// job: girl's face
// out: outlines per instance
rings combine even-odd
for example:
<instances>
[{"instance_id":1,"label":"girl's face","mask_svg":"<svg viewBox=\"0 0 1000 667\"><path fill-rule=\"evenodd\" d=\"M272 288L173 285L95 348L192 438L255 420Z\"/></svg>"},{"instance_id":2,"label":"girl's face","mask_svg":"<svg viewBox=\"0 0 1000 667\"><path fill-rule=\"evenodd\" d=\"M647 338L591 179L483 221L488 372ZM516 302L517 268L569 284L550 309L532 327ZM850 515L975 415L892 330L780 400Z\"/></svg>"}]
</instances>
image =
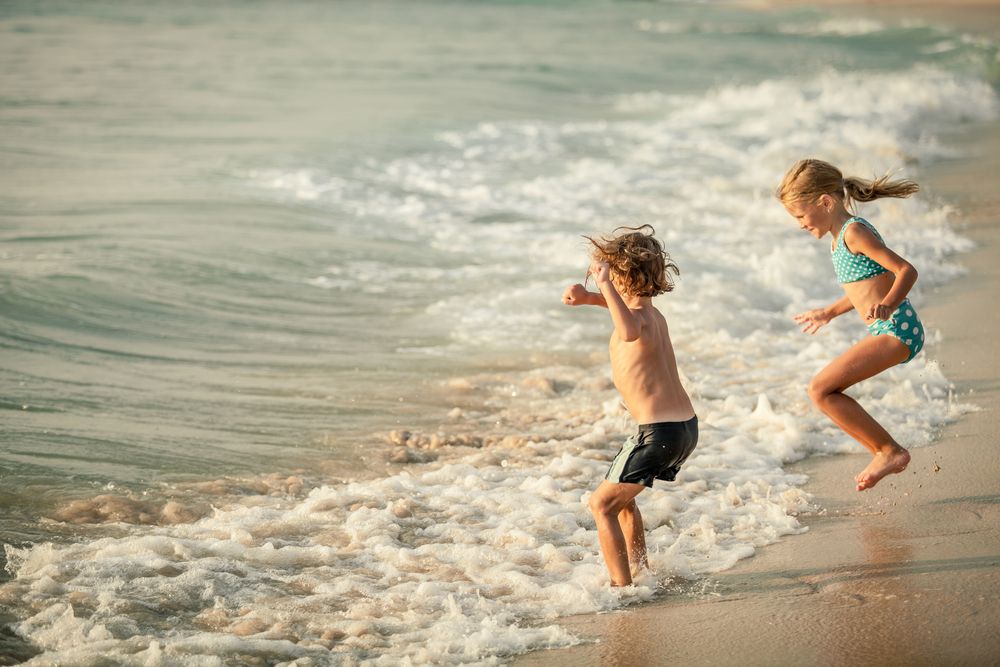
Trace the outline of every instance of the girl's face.
<instances>
[{"instance_id":1,"label":"girl's face","mask_svg":"<svg viewBox=\"0 0 1000 667\"><path fill-rule=\"evenodd\" d=\"M805 229L816 238L820 239L832 229L833 216L821 199L819 202L801 201L792 202L785 205L786 210L798 223L800 229Z\"/></svg>"}]
</instances>

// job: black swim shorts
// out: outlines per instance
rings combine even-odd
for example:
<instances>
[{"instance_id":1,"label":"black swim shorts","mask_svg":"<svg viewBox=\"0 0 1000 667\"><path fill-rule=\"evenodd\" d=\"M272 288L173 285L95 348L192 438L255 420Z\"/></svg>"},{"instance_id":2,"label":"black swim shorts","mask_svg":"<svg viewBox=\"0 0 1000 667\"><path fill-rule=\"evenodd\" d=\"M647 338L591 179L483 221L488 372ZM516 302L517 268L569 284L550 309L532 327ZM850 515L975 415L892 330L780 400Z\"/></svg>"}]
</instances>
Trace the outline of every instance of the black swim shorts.
<instances>
[{"instance_id":1,"label":"black swim shorts","mask_svg":"<svg viewBox=\"0 0 1000 667\"><path fill-rule=\"evenodd\" d=\"M610 483L632 483L652 487L654 479L673 481L681 466L694 450L698 439L698 422L696 416L686 422L668 422L640 425L637 433L625 442L613 461L606 478Z\"/></svg>"}]
</instances>

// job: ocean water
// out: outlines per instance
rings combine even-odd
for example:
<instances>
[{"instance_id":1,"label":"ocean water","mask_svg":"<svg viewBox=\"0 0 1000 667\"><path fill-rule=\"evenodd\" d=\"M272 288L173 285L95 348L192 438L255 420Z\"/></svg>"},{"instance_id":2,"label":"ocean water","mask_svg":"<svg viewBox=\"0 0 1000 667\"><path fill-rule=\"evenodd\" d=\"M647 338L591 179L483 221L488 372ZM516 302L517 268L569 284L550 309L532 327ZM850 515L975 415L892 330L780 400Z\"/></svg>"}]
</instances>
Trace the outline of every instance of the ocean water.
<instances>
[{"instance_id":1,"label":"ocean water","mask_svg":"<svg viewBox=\"0 0 1000 667\"><path fill-rule=\"evenodd\" d=\"M768 11L713 4L604 2L286 2L212 2L4 2L0 8L0 531L5 569L0 578L0 661L45 665L499 665L515 654L579 642L559 625L559 616L605 611L666 595L691 595L696 583L804 527L797 517L820 510L784 465L811 456L864 451L810 406L804 387L818 370L868 332L852 314L811 336L800 333L791 316L840 298L825 245L800 231L770 194L791 162L821 156L860 176L896 169L919 181L924 166L958 156L945 137L958 126L997 117L997 45L902 16L892 23L843 18L808 8ZM653 569L625 591L611 591L586 501L633 426L609 378L607 311L562 306L559 295L587 271L585 235L648 222L682 270L676 291L655 300L669 320L681 371L701 421L701 443L677 479L640 495ZM929 322L929 345L916 359L850 390L902 443L919 448L963 409L934 360L939 335ZM863 208L889 244L921 271L912 301L962 272L960 254L972 246L949 226L949 203L920 195Z\"/></svg>"}]
</instances>

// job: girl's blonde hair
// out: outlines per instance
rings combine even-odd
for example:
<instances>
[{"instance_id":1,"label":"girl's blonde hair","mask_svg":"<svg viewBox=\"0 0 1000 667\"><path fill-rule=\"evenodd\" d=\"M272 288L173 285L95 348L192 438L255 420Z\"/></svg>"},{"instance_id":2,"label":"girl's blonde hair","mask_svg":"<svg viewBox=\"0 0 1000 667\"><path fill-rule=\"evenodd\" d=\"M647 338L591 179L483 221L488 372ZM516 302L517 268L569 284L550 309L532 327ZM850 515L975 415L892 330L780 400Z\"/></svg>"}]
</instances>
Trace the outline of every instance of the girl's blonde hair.
<instances>
[{"instance_id":1,"label":"girl's blonde hair","mask_svg":"<svg viewBox=\"0 0 1000 667\"><path fill-rule=\"evenodd\" d=\"M660 241L654 237L655 231L649 224L637 228L625 227L616 228L610 236L604 235L597 239L585 236L593 246L590 253L592 259L606 262L614 275L620 278L627 293L634 296L651 297L673 290L674 284L667 271L672 271L675 275L679 275L679 269L664 250ZM620 230L626 232L616 236Z\"/></svg>"},{"instance_id":2,"label":"girl's blonde hair","mask_svg":"<svg viewBox=\"0 0 1000 667\"><path fill-rule=\"evenodd\" d=\"M788 171L775 192L775 197L783 204L804 201L816 202L824 193L843 200L845 207L853 208L855 202L865 202L887 197L905 198L919 191L919 185L911 180L902 180L890 182L891 172L870 181L854 177L845 178L841 171L829 163L815 159L806 159L798 162Z\"/></svg>"}]
</instances>

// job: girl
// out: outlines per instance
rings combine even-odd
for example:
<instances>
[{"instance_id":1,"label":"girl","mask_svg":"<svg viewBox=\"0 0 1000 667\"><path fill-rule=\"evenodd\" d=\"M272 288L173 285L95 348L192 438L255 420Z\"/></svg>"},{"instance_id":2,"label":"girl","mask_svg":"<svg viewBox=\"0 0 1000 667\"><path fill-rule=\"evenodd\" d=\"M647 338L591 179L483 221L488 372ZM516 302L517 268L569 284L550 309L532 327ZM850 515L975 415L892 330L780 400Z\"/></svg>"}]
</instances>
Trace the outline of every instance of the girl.
<instances>
[{"instance_id":1,"label":"girl","mask_svg":"<svg viewBox=\"0 0 1000 667\"><path fill-rule=\"evenodd\" d=\"M849 387L896 365L910 361L923 347L924 329L907 297L917 278L914 267L886 246L873 225L847 211L853 204L888 197L905 198L919 190L919 185L909 180L889 182L889 175L870 181L845 177L835 166L819 160L809 159L798 162L786 174L775 195L802 228L819 239L829 233L832 238L832 258L838 281L843 284L846 296L826 308L808 311L793 318L811 335L835 317L854 309L862 317L872 335L857 343L824 368L809 384L808 393L814 404L843 430L862 444L875 458L855 479L858 491L874 487L885 475L903 472L910 460L910 454L852 398L842 393Z\"/></svg>"}]
</instances>

